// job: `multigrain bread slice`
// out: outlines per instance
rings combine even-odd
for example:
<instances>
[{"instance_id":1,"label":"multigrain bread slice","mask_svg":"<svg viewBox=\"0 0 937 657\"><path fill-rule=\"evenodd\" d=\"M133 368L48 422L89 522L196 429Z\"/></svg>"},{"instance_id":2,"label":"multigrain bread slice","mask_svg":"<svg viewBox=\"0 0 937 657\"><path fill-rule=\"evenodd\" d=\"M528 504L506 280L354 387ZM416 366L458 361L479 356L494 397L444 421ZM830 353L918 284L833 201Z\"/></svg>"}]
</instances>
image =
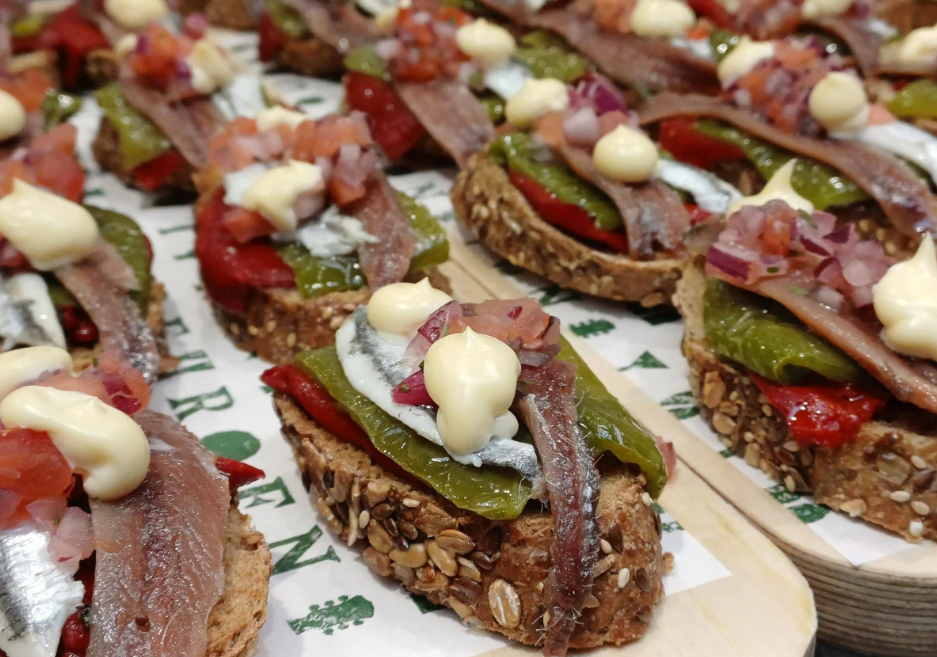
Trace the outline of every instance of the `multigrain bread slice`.
<instances>
[{"instance_id":1,"label":"multigrain bread slice","mask_svg":"<svg viewBox=\"0 0 937 657\"><path fill-rule=\"evenodd\" d=\"M222 596L210 613L208 621L208 647L205 657L249 657L255 653L260 630L266 620L269 583L272 570L271 555L263 535L251 528L250 517L240 513L237 508L237 501L233 500L228 517L224 558L225 570L225 586Z\"/></svg>"},{"instance_id":2,"label":"multigrain bread slice","mask_svg":"<svg viewBox=\"0 0 937 657\"><path fill-rule=\"evenodd\" d=\"M333 345L335 331L357 307L367 303L372 293L368 288L344 292L335 292L311 299L304 299L296 289L273 289L251 288L245 299L245 311L243 315L232 313L213 301L212 306L217 321L237 347L272 363L287 363L300 351ZM406 278L411 283L427 277L435 288L450 292L448 278L434 268Z\"/></svg>"},{"instance_id":3,"label":"multigrain bread slice","mask_svg":"<svg viewBox=\"0 0 937 657\"><path fill-rule=\"evenodd\" d=\"M879 0L873 4L876 16L894 26L903 34L915 28L932 26L937 22L937 3L929 0Z\"/></svg>"},{"instance_id":4,"label":"multigrain bread slice","mask_svg":"<svg viewBox=\"0 0 937 657\"><path fill-rule=\"evenodd\" d=\"M147 310L146 320L155 339L160 357L160 361L157 371L159 375L166 374L174 370L180 360L169 353L165 330L165 321L163 305L165 300L165 290L162 284L154 282L151 287L149 304ZM71 350L72 359L76 370L81 370L91 366L95 358L101 354L100 345L93 348L78 348Z\"/></svg>"},{"instance_id":5,"label":"multigrain bread slice","mask_svg":"<svg viewBox=\"0 0 937 657\"><path fill-rule=\"evenodd\" d=\"M251 0L180 0L178 7L178 12L184 16L197 13L203 14L212 25L239 31L248 31L255 27L256 21L250 7Z\"/></svg>"},{"instance_id":6,"label":"multigrain bread slice","mask_svg":"<svg viewBox=\"0 0 937 657\"><path fill-rule=\"evenodd\" d=\"M625 256L595 249L566 234L543 220L523 195L510 181L504 169L483 153L473 157L457 178L451 194L456 217L491 250L513 264L546 278L560 286L595 296L620 301L636 301L647 307L669 303L684 264L683 260L663 259L636 261Z\"/></svg>"},{"instance_id":7,"label":"multigrain bread slice","mask_svg":"<svg viewBox=\"0 0 937 657\"><path fill-rule=\"evenodd\" d=\"M744 369L719 357L705 337L702 304L705 276L699 268L689 267L677 287L673 302L686 320L682 348L690 367L690 386L700 405L701 413L726 446L793 492L812 492L818 502L898 533L911 541L937 538L937 424L934 417L916 418L921 412L902 407L886 420L865 423L855 439L838 448L802 447L788 435L785 419L769 405Z\"/></svg>"},{"instance_id":8,"label":"multigrain bread slice","mask_svg":"<svg viewBox=\"0 0 937 657\"><path fill-rule=\"evenodd\" d=\"M136 181L132 171L125 166L123 156L121 152L119 134L115 126L106 117L102 117L98 131L92 144L92 151L96 161L103 169L112 173L127 186L136 187ZM191 165L186 162L163 183L157 189L149 191L157 195L167 194L175 192L195 192L195 185L192 179L193 171Z\"/></svg>"},{"instance_id":9,"label":"multigrain bread slice","mask_svg":"<svg viewBox=\"0 0 937 657\"><path fill-rule=\"evenodd\" d=\"M120 63L116 55L112 49L97 49L89 52L86 56L84 64L84 73L91 82L94 88L102 87L118 79Z\"/></svg>"},{"instance_id":10,"label":"multigrain bread slice","mask_svg":"<svg viewBox=\"0 0 937 657\"><path fill-rule=\"evenodd\" d=\"M320 426L286 395L276 394L275 405L306 485L329 529L349 546L363 551L362 558L377 575L395 579L408 590L454 610L468 625L506 635L511 640L533 645L540 641L543 628L544 585L552 566L550 551L554 526L549 512L532 503L515 521L495 522L457 508L433 491L381 469L364 451L335 437ZM662 579L668 559L661 555L661 527L659 515L646 500L643 477L634 468L606 459L600 460L601 492L597 507L598 529L611 548L609 553L600 552L594 585L569 646L582 649L629 642L643 635L663 594Z\"/></svg>"}]
</instances>

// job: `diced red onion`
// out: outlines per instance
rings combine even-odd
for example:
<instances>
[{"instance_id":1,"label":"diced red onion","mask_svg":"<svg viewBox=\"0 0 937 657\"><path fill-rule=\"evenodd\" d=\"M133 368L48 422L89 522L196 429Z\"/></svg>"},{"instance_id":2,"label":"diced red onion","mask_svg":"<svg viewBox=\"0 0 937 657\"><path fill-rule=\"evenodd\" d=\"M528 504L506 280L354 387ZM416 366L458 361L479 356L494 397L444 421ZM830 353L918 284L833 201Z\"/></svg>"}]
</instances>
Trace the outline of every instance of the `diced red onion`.
<instances>
[{"instance_id":1,"label":"diced red onion","mask_svg":"<svg viewBox=\"0 0 937 657\"><path fill-rule=\"evenodd\" d=\"M292 208L298 220L303 220L318 214L324 208L325 202L324 185L317 185L315 189L305 191L299 194L295 199Z\"/></svg>"},{"instance_id":2,"label":"diced red onion","mask_svg":"<svg viewBox=\"0 0 937 657\"><path fill-rule=\"evenodd\" d=\"M382 59L386 61L391 60L399 54L401 49L401 42L397 39L384 39L375 43L374 48L376 54Z\"/></svg>"},{"instance_id":3,"label":"diced red onion","mask_svg":"<svg viewBox=\"0 0 937 657\"><path fill-rule=\"evenodd\" d=\"M451 301L434 312L418 330L418 334L424 338L431 344L438 340L443 334L444 329L452 320L463 316L462 307L457 301Z\"/></svg>"},{"instance_id":4,"label":"diced red onion","mask_svg":"<svg viewBox=\"0 0 937 657\"><path fill-rule=\"evenodd\" d=\"M435 402L431 398L426 388L423 369L418 369L393 389L392 398L395 403L414 406L436 406Z\"/></svg>"},{"instance_id":5,"label":"diced red onion","mask_svg":"<svg viewBox=\"0 0 937 657\"><path fill-rule=\"evenodd\" d=\"M426 11L418 11L412 15L411 20L414 24L426 24L430 22L432 18L431 14Z\"/></svg>"},{"instance_id":6,"label":"diced red onion","mask_svg":"<svg viewBox=\"0 0 937 657\"><path fill-rule=\"evenodd\" d=\"M77 507L68 507L54 533L48 547L49 552L54 562L68 572L73 574L77 571L80 561L88 557L92 554L94 547L90 515Z\"/></svg>"},{"instance_id":7,"label":"diced red onion","mask_svg":"<svg viewBox=\"0 0 937 657\"><path fill-rule=\"evenodd\" d=\"M188 63L184 60L181 59L176 62L175 75L177 79L184 81L190 81L192 77L192 72Z\"/></svg>"},{"instance_id":8,"label":"diced red onion","mask_svg":"<svg viewBox=\"0 0 937 657\"><path fill-rule=\"evenodd\" d=\"M616 110L626 112L627 106L623 96L616 86L606 77L597 73L590 73L583 76L576 82L575 90L583 97L589 100L599 115Z\"/></svg>"},{"instance_id":9,"label":"diced red onion","mask_svg":"<svg viewBox=\"0 0 937 657\"><path fill-rule=\"evenodd\" d=\"M333 165L331 159L321 156L316 158L315 163L320 169L323 180L326 182L331 179L333 172Z\"/></svg>"},{"instance_id":10,"label":"diced red onion","mask_svg":"<svg viewBox=\"0 0 937 657\"><path fill-rule=\"evenodd\" d=\"M747 281L753 265L759 259L757 253L747 248L731 244L716 243L709 250L707 257L707 264L728 276L743 282Z\"/></svg>"},{"instance_id":11,"label":"diced red onion","mask_svg":"<svg viewBox=\"0 0 937 657\"><path fill-rule=\"evenodd\" d=\"M824 285L819 287L816 292L816 298L818 302L834 310L838 311L841 307L844 301L843 295L831 288Z\"/></svg>"},{"instance_id":12,"label":"diced red onion","mask_svg":"<svg viewBox=\"0 0 937 657\"><path fill-rule=\"evenodd\" d=\"M600 138L598 117L594 109L589 106L566 113L562 123L563 131L567 141L573 145L587 149L591 149Z\"/></svg>"},{"instance_id":13,"label":"diced red onion","mask_svg":"<svg viewBox=\"0 0 937 657\"><path fill-rule=\"evenodd\" d=\"M853 260L843 267L843 278L851 285L855 287L861 287L870 285L876 282L871 269L868 265L860 260Z\"/></svg>"},{"instance_id":14,"label":"diced red onion","mask_svg":"<svg viewBox=\"0 0 937 657\"><path fill-rule=\"evenodd\" d=\"M842 276L842 267L836 259L831 257L826 259L819 264L815 270L814 274L819 282L830 287L836 287Z\"/></svg>"},{"instance_id":15,"label":"diced red onion","mask_svg":"<svg viewBox=\"0 0 937 657\"><path fill-rule=\"evenodd\" d=\"M185 17L183 21L183 32L189 37L196 40L202 38L209 26L209 22L205 15L198 13L194 13Z\"/></svg>"},{"instance_id":16,"label":"diced red onion","mask_svg":"<svg viewBox=\"0 0 937 657\"><path fill-rule=\"evenodd\" d=\"M872 286L865 286L861 287L854 287L849 296L856 308L861 308L872 305L873 301Z\"/></svg>"},{"instance_id":17,"label":"diced red onion","mask_svg":"<svg viewBox=\"0 0 937 657\"><path fill-rule=\"evenodd\" d=\"M549 361L551 357L547 354L538 351L522 350L518 354L518 358L522 366L528 366L536 368L541 367Z\"/></svg>"},{"instance_id":18,"label":"diced red onion","mask_svg":"<svg viewBox=\"0 0 937 657\"><path fill-rule=\"evenodd\" d=\"M835 229L836 219L835 215L822 211L816 210L812 213L811 217L821 235L826 236L830 234Z\"/></svg>"},{"instance_id":19,"label":"diced red onion","mask_svg":"<svg viewBox=\"0 0 937 657\"><path fill-rule=\"evenodd\" d=\"M847 223L834 231L826 235L825 239L835 244L844 245L850 241L854 234L855 228L852 223Z\"/></svg>"},{"instance_id":20,"label":"diced red onion","mask_svg":"<svg viewBox=\"0 0 937 657\"><path fill-rule=\"evenodd\" d=\"M363 112L355 110L350 113L348 117L351 121L359 136L364 140L366 144L371 144L373 140L368 122L367 115Z\"/></svg>"},{"instance_id":21,"label":"diced red onion","mask_svg":"<svg viewBox=\"0 0 937 657\"><path fill-rule=\"evenodd\" d=\"M654 438L657 446L663 458L668 478L673 478L677 464L677 457L673 443L668 441L664 441L662 437L655 435Z\"/></svg>"},{"instance_id":22,"label":"diced red onion","mask_svg":"<svg viewBox=\"0 0 937 657\"><path fill-rule=\"evenodd\" d=\"M476 64L472 62L463 62L458 66L457 77L458 81L464 84L468 84L473 75L479 70Z\"/></svg>"},{"instance_id":23,"label":"diced red onion","mask_svg":"<svg viewBox=\"0 0 937 657\"><path fill-rule=\"evenodd\" d=\"M142 55L149 53L151 49L151 45L149 36L144 33L140 33L137 38L135 48L135 53Z\"/></svg>"}]
</instances>

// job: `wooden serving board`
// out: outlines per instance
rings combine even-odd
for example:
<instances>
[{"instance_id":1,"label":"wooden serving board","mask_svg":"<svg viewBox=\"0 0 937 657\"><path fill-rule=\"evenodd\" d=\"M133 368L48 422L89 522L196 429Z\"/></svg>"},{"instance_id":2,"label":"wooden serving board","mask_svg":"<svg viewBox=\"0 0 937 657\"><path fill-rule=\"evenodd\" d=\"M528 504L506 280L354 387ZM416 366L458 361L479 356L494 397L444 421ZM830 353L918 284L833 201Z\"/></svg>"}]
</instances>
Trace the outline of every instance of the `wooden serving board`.
<instances>
[{"instance_id":1,"label":"wooden serving board","mask_svg":"<svg viewBox=\"0 0 937 657\"><path fill-rule=\"evenodd\" d=\"M577 348L590 365L629 410L653 432L674 442L679 459L743 513L792 559L813 588L819 621L818 637L833 644L865 653L893 657L937 657L937 545L927 543L904 552L855 567L817 534L685 426L580 340L576 342ZM496 298L510 298L522 295L514 283L485 261L482 245L465 243L457 231L450 231L452 260Z\"/></svg>"},{"instance_id":2,"label":"wooden serving board","mask_svg":"<svg viewBox=\"0 0 937 657\"><path fill-rule=\"evenodd\" d=\"M589 654L600 655L627 655L631 657L797 657L813 655L817 625L813 599L807 583L781 551L716 494L688 467L682 464L659 501L660 505L730 571L732 575L666 597L657 609L650 630L640 641L618 648L608 648ZM632 411L636 409L627 382L620 374L602 367L604 360L574 336L566 335L610 390ZM491 298L493 293L457 264L451 262L441 267L452 283L454 296L462 301L475 302ZM512 657L536 652L528 649L509 647L487 653L484 657Z\"/></svg>"}]
</instances>

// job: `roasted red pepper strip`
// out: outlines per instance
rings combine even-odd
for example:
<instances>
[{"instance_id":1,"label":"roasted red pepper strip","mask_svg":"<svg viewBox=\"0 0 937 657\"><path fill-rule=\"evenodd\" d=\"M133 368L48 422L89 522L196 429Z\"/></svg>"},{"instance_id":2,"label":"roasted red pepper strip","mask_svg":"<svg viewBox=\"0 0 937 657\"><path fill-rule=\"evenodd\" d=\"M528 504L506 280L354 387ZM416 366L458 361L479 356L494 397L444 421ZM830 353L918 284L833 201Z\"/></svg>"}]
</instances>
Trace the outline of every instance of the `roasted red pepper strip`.
<instances>
[{"instance_id":1,"label":"roasted red pepper strip","mask_svg":"<svg viewBox=\"0 0 937 657\"><path fill-rule=\"evenodd\" d=\"M36 50L55 50L63 60L63 85L68 88L77 88L84 58L91 50L112 48L109 41L97 26L83 17L79 5L76 3L55 15L43 25L38 35L21 40L13 38L13 48L15 53L28 52Z\"/></svg>"},{"instance_id":2,"label":"roasted red pepper strip","mask_svg":"<svg viewBox=\"0 0 937 657\"><path fill-rule=\"evenodd\" d=\"M265 13L261 17L258 25L259 43L258 49L260 61L265 62L272 61L283 47L290 41L289 36L279 28L269 15Z\"/></svg>"},{"instance_id":3,"label":"roasted red pepper strip","mask_svg":"<svg viewBox=\"0 0 937 657\"><path fill-rule=\"evenodd\" d=\"M691 225L695 225L709 218L713 214L693 204L685 204L685 207L689 216L690 222Z\"/></svg>"},{"instance_id":4,"label":"roasted red pepper strip","mask_svg":"<svg viewBox=\"0 0 937 657\"><path fill-rule=\"evenodd\" d=\"M220 188L198 212L195 251L200 264L203 282L210 298L231 313L244 314L247 295L252 287L269 288L295 288L295 273L282 259L272 245L263 242L257 243L239 244L223 223L223 216L228 207L224 202L224 190Z\"/></svg>"},{"instance_id":5,"label":"roasted red pepper strip","mask_svg":"<svg viewBox=\"0 0 937 657\"><path fill-rule=\"evenodd\" d=\"M357 72L348 72L343 81L346 92L346 100L352 109L364 112L367 116L373 138L390 160L397 160L413 148L425 133L425 129L389 84L378 78Z\"/></svg>"},{"instance_id":6,"label":"roasted red pepper strip","mask_svg":"<svg viewBox=\"0 0 937 657\"><path fill-rule=\"evenodd\" d=\"M169 179L175 173L185 165L185 160L177 150L173 149L161 154L153 159L142 164L133 169L133 174L139 187L147 191L154 191Z\"/></svg>"},{"instance_id":7,"label":"roasted red pepper strip","mask_svg":"<svg viewBox=\"0 0 937 657\"><path fill-rule=\"evenodd\" d=\"M559 200L532 178L521 173L510 171L508 175L512 184L520 190L541 217L547 222L582 238L602 243L619 252L628 252L628 240L624 231L609 231L598 228L592 215L582 207Z\"/></svg>"},{"instance_id":8,"label":"roasted red pepper strip","mask_svg":"<svg viewBox=\"0 0 937 657\"><path fill-rule=\"evenodd\" d=\"M874 389L864 388L852 383L800 386L780 385L749 371L750 377L759 389L768 399L769 403L785 417L789 433L801 446L816 445L827 447L835 447L849 442L855 438L862 424L868 422L885 403L884 393Z\"/></svg>"},{"instance_id":9,"label":"roasted red pepper strip","mask_svg":"<svg viewBox=\"0 0 937 657\"><path fill-rule=\"evenodd\" d=\"M232 493L237 491L241 487L262 479L266 476L264 471L243 462L222 457L216 458L216 466L219 471L227 476L229 480L229 487Z\"/></svg>"},{"instance_id":10,"label":"roasted red pepper strip","mask_svg":"<svg viewBox=\"0 0 937 657\"><path fill-rule=\"evenodd\" d=\"M290 364L276 366L264 372L260 380L277 392L291 396L325 429L340 439L364 450L372 460L386 470L410 480L410 475L394 462L376 449L367 434L343 411L339 407L329 394L313 380L311 376L297 365Z\"/></svg>"},{"instance_id":11,"label":"roasted red pepper strip","mask_svg":"<svg viewBox=\"0 0 937 657\"><path fill-rule=\"evenodd\" d=\"M746 155L740 148L721 140L702 134L696 130L692 119L675 118L663 121L660 128L659 141L661 147L679 161L708 170L716 163L731 160L745 159Z\"/></svg>"}]
</instances>

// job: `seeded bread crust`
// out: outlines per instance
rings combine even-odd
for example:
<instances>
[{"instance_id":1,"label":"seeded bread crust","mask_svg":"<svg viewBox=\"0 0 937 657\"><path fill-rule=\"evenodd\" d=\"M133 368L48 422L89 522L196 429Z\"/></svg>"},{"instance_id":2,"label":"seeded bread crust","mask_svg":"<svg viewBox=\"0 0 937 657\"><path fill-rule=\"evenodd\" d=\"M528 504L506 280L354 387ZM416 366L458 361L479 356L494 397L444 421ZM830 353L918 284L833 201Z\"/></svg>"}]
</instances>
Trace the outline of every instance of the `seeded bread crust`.
<instances>
[{"instance_id":1,"label":"seeded bread crust","mask_svg":"<svg viewBox=\"0 0 937 657\"><path fill-rule=\"evenodd\" d=\"M93 84L94 88L102 87L118 79L119 69L119 62L113 50L109 49L96 49L87 54L85 62L85 73Z\"/></svg>"},{"instance_id":2,"label":"seeded bread crust","mask_svg":"<svg viewBox=\"0 0 937 657\"><path fill-rule=\"evenodd\" d=\"M204 14L210 23L215 26L241 31L245 31L253 29L256 23L248 5L244 0L180 0L179 7L179 12L184 16L195 13Z\"/></svg>"},{"instance_id":3,"label":"seeded bread crust","mask_svg":"<svg viewBox=\"0 0 937 657\"><path fill-rule=\"evenodd\" d=\"M475 155L460 173L452 190L451 196L456 215L487 247L513 264L540 275L561 286L598 297L622 301L637 301L647 307L669 303L684 264L682 260L670 259L636 261L622 255L596 250L567 235L541 219L522 194L510 181L504 169L485 155Z\"/></svg>"},{"instance_id":4,"label":"seeded bread crust","mask_svg":"<svg viewBox=\"0 0 937 657\"><path fill-rule=\"evenodd\" d=\"M120 149L119 134L116 128L106 117L102 117L98 132L92 144L92 151L96 161L103 169L112 173L126 185L130 187L136 187L135 178L131 170L126 168ZM186 162L179 170L172 174L169 179L151 193L161 195L182 192L195 192L195 185L192 179L193 168Z\"/></svg>"},{"instance_id":5,"label":"seeded bread crust","mask_svg":"<svg viewBox=\"0 0 937 657\"><path fill-rule=\"evenodd\" d=\"M919 27L933 26L937 20L937 3L925 0L879 0L873 4L876 15L897 28L903 33Z\"/></svg>"},{"instance_id":6,"label":"seeded bread crust","mask_svg":"<svg viewBox=\"0 0 937 657\"><path fill-rule=\"evenodd\" d=\"M160 376L173 371L180 361L169 353L165 332L165 320L163 310L163 305L165 298L165 288L159 283L155 283L151 286L150 299L146 320L156 341L160 357L160 361L157 372ZM91 366L94 359L102 353L99 345L93 349L87 348L78 348L71 351L75 369L81 370Z\"/></svg>"},{"instance_id":7,"label":"seeded bread crust","mask_svg":"<svg viewBox=\"0 0 937 657\"><path fill-rule=\"evenodd\" d=\"M222 596L210 613L208 621L208 646L205 657L250 657L256 650L260 630L266 619L269 582L272 570L271 555L263 536L252 528L249 516L239 513L234 499L228 517L224 560L225 568L225 586Z\"/></svg>"},{"instance_id":8,"label":"seeded bread crust","mask_svg":"<svg viewBox=\"0 0 937 657\"><path fill-rule=\"evenodd\" d=\"M252 288L246 295L244 316L229 312L215 302L211 301L216 320L237 347L272 363L289 363L298 352L333 345L335 332L345 319L359 306L367 303L371 293L369 289L330 293L313 299L303 299L296 289L273 289ZM434 267L424 273L408 277L407 281L415 281L428 277L433 287L450 292L448 279Z\"/></svg>"},{"instance_id":9,"label":"seeded bread crust","mask_svg":"<svg viewBox=\"0 0 937 657\"><path fill-rule=\"evenodd\" d=\"M303 477L303 481L330 530L349 546L363 551L362 558L377 575L394 579L408 590L455 611L466 624L505 635L512 640L531 645L539 643L543 629L544 585L552 566L550 551L554 523L549 513L531 505L515 521L495 522L457 508L433 491L381 469L363 450L340 440L322 428L286 395L276 394L275 405ZM595 583L572 637L571 648L584 649L633 641L647 630L654 608L663 596L662 577L667 559L661 555L661 521L644 492L644 478L631 468L605 458L601 463L601 492L597 508L599 530L608 549L599 553Z\"/></svg>"},{"instance_id":10,"label":"seeded bread crust","mask_svg":"<svg viewBox=\"0 0 937 657\"><path fill-rule=\"evenodd\" d=\"M751 466L760 468L774 480L783 483L790 492L812 492L817 501L834 509L896 532L912 542L937 538L937 436L921 434L902 422L869 422L862 426L856 439L838 448L800 447L788 434L784 418L770 406L744 370L719 358L704 336L702 300L706 277L699 268L689 267L679 285L673 302L686 320L682 350L690 365L690 386L699 403L702 416L718 434L726 447L732 449Z\"/></svg>"},{"instance_id":11,"label":"seeded bread crust","mask_svg":"<svg viewBox=\"0 0 937 657\"><path fill-rule=\"evenodd\" d=\"M287 42L275 56L275 62L278 67L309 77L315 77L336 78L344 72L343 57L335 48L321 40L311 36Z\"/></svg>"}]
</instances>

